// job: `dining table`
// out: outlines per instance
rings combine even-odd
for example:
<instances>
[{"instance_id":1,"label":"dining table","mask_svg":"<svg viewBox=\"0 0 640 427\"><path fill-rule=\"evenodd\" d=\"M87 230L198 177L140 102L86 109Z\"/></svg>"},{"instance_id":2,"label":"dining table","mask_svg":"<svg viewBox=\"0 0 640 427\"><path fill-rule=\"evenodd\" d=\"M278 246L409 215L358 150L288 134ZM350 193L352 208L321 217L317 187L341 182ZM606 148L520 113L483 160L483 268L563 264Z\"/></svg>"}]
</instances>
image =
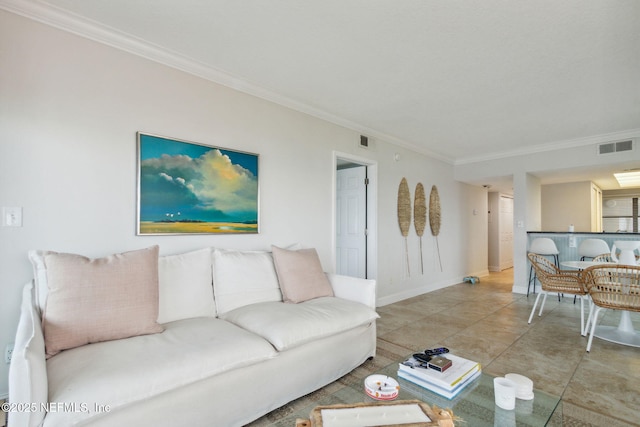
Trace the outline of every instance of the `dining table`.
<instances>
[{"instance_id":1,"label":"dining table","mask_svg":"<svg viewBox=\"0 0 640 427\"><path fill-rule=\"evenodd\" d=\"M618 265L614 262L605 262L583 261L564 261L560 263L560 266L569 268L574 269L583 270L589 267L597 265Z\"/></svg>"},{"instance_id":2,"label":"dining table","mask_svg":"<svg viewBox=\"0 0 640 427\"><path fill-rule=\"evenodd\" d=\"M607 326L601 325L597 326L594 332L594 336L604 340L624 345L636 347L640 347L640 333L634 327L631 318L631 312L626 310L621 310L620 321L617 326ZM617 263L611 262L577 261L564 261L559 264L563 267L581 270L597 265L618 265Z\"/></svg>"}]
</instances>

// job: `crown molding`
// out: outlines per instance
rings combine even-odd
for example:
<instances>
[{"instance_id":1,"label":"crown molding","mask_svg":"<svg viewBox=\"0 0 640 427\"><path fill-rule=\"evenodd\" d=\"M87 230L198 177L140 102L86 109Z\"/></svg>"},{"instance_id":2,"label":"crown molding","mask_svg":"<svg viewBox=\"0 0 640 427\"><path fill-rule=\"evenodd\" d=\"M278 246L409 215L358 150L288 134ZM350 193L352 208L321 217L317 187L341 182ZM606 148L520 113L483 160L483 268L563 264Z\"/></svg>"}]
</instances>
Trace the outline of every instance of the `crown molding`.
<instances>
[{"instance_id":1,"label":"crown molding","mask_svg":"<svg viewBox=\"0 0 640 427\"><path fill-rule=\"evenodd\" d=\"M369 127L351 121L280 94L216 68L183 55L86 18L43 3L20 0L0 0L0 8L16 14L59 29L144 58L204 79L317 118L389 143L409 149L450 164L454 163L453 159Z\"/></svg>"},{"instance_id":2,"label":"crown molding","mask_svg":"<svg viewBox=\"0 0 640 427\"><path fill-rule=\"evenodd\" d=\"M535 145L529 147L502 152L489 154L482 156L478 156L458 159L453 162L455 166L514 157L534 154L592 145L603 143L613 142L640 137L640 129L631 129L607 134L578 138L567 140Z\"/></svg>"},{"instance_id":3,"label":"crown molding","mask_svg":"<svg viewBox=\"0 0 640 427\"><path fill-rule=\"evenodd\" d=\"M429 157L455 166L551 151L631 138L640 137L640 129L635 129L613 133L535 145L525 148L470 157L455 159L427 149L424 147L360 124L288 97L214 67L97 22L46 4L34 1L16 0L0 0L0 8L27 18L135 55L233 89L268 101L388 143L425 155Z\"/></svg>"}]
</instances>

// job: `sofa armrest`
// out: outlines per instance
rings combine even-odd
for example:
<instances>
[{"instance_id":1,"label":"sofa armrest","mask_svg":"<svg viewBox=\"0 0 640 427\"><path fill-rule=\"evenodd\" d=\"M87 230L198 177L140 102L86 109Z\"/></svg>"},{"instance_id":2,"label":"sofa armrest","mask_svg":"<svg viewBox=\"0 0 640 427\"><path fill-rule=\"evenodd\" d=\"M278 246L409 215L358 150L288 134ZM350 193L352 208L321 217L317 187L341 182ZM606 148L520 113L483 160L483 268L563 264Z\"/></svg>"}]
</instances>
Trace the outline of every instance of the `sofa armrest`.
<instances>
[{"instance_id":1,"label":"sofa armrest","mask_svg":"<svg viewBox=\"0 0 640 427\"><path fill-rule=\"evenodd\" d=\"M46 404L48 400L48 386L44 339L41 321L36 308L33 282L24 286L22 298L21 313L16 335L9 372L9 402L29 410L12 411L9 415L10 426L37 426L41 425L45 415Z\"/></svg>"},{"instance_id":2,"label":"sofa armrest","mask_svg":"<svg viewBox=\"0 0 640 427\"><path fill-rule=\"evenodd\" d=\"M332 286L335 296L364 304L374 309L376 308L376 281L371 279L364 279L341 275L331 273L327 273L327 276Z\"/></svg>"}]
</instances>

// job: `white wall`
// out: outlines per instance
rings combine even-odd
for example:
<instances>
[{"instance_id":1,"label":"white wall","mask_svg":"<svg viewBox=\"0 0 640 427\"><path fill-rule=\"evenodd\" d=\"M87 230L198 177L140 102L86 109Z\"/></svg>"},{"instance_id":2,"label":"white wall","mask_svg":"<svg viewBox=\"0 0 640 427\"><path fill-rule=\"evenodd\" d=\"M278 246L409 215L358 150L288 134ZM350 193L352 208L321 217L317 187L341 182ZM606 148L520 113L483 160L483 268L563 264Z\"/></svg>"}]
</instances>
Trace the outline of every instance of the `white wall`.
<instances>
[{"instance_id":1,"label":"white wall","mask_svg":"<svg viewBox=\"0 0 640 427\"><path fill-rule=\"evenodd\" d=\"M488 192L488 210L489 214L488 229L488 267L490 271L500 271L500 261L499 257L500 253L500 244L499 227L500 223L499 216L499 209L500 193L496 192Z\"/></svg>"},{"instance_id":2,"label":"white wall","mask_svg":"<svg viewBox=\"0 0 640 427\"><path fill-rule=\"evenodd\" d=\"M527 255L527 244L528 240L527 231L540 231L541 223L541 186L539 178L527 173L518 173L514 175L514 225L514 277L513 292L520 293L526 293L528 280L529 266Z\"/></svg>"},{"instance_id":3,"label":"white wall","mask_svg":"<svg viewBox=\"0 0 640 427\"><path fill-rule=\"evenodd\" d=\"M24 226L20 228L0 227L0 352L13 341L18 320L21 288L33 276L25 253L31 248L79 253L92 257L159 244L163 255L208 246L261 249L295 242L317 248L324 266L331 266L333 150L373 159L378 164L378 290L380 305L459 282L464 275L487 272L486 214L473 216L471 209L486 213L486 191L454 181L453 166L378 140L374 151L358 149L359 133L167 67L0 10L0 206L23 206ZM178 236L136 236L136 131L141 131L260 154L261 230L260 235ZM440 193L443 217L439 241L443 270L436 264L435 240L428 230L423 237L425 272L420 274L419 240L412 228L408 241L412 275L405 274L404 240L399 231L396 213L397 186L404 175L413 190L419 181L428 189L437 184ZM0 361L0 397L7 394L8 365ZM400 153L400 161L394 161L394 153Z\"/></svg>"},{"instance_id":4,"label":"white wall","mask_svg":"<svg viewBox=\"0 0 640 427\"><path fill-rule=\"evenodd\" d=\"M543 185L541 189L541 218L543 231L567 231L569 226L573 225L576 232L591 232L592 202L592 183L588 181L579 182L547 185Z\"/></svg>"}]
</instances>

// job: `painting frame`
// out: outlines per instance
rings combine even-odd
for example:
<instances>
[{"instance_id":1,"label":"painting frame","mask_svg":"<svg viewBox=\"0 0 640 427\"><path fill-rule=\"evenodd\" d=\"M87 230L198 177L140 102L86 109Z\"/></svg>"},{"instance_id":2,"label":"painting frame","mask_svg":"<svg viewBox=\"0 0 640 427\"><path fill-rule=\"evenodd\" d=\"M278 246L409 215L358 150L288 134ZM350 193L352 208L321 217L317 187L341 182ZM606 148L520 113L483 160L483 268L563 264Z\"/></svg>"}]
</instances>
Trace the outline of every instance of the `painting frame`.
<instances>
[{"instance_id":1,"label":"painting frame","mask_svg":"<svg viewBox=\"0 0 640 427\"><path fill-rule=\"evenodd\" d=\"M137 199L136 234L140 236L149 235L202 235L235 234L260 234L260 215L259 154L138 131L136 135L137 151Z\"/></svg>"}]
</instances>

